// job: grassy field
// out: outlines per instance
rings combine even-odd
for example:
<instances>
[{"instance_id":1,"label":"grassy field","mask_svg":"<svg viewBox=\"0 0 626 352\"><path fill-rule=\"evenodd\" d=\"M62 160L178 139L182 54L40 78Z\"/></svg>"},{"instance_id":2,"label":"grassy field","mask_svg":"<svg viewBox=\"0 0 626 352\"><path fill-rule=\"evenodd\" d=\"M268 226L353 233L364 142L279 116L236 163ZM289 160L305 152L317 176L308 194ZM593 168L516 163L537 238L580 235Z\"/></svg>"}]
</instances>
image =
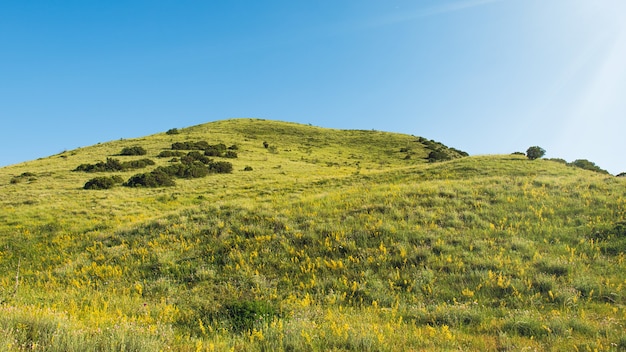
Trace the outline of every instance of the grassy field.
<instances>
[{"instance_id":1,"label":"grassy field","mask_svg":"<svg viewBox=\"0 0 626 352\"><path fill-rule=\"evenodd\" d=\"M568 166L549 160L531 160L515 155L462 157L458 151L419 137L375 131L342 131L275 121L238 119L215 122L132 140L111 141L0 169L0 351L29 350L52 351L241 351L419 351L423 350L504 351L531 350L574 351L626 351L626 263L626 180ZM178 142L236 145L237 158L215 158L233 163L233 172L191 179L177 179L174 187L136 188L120 186L105 190L83 190L83 185L93 177L117 175L124 179L173 162L156 156ZM144 169L118 172L90 173L72 171L82 164L106 161L106 157L127 161L148 158L157 163ZM436 148L453 159L431 164L424 159ZM119 156L121 149L134 146L146 148L146 156Z\"/></svg>"}]
</instances>

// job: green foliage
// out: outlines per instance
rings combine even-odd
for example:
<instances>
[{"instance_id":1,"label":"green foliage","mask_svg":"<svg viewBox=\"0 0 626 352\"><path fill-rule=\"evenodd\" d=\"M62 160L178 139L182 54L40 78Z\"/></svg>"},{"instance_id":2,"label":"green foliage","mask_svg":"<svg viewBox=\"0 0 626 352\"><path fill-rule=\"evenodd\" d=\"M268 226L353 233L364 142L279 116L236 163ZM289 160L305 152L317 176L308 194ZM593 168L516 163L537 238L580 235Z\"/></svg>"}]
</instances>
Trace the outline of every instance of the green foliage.
<instances>
[{"instance_id":1,"label":"green foliage","mask_svg":"<svg viewBox=\"0 0 626 352\"><path fill-rule=\"evenodd\" d=\"M162 158L181 157L185 155L186 155L186 153L182 151L177 151L167 150L163 150L165 151L161 151L157 156L158 158Z\"/></svg>"},{"instance_id":2,"label":"green foliage","mask_svg":"<svg viewBox=\"0 0 626 352\"><path fill-rule=\"evenodd\" d=\"M96 190L109 189L113 187L118 184L121 184L125 181L119 176L113 176L111 177L105 176L103 177L97 177L89 180L85 184L83 188L87 190Z\"/></svg>"},{"instance_id":3,"label":"green foliage","mask_svg":"<svg viewBox=\"0 0 626 352\"><path fill-rule=\"evenodd\" d=\"M578 159L568 164L570 166L577 167L583 169L597 172L603 174L609 174L609 172L601 168L594 163L588 160L584 159Z\"/></svg>"},{"instance_id":4,"label":"green foliage","mask_svg":"<svg viewBox=\"0 0 626 352\"><path fill-rule=\"evenodd\" d=\"M209 164L209 171L213 173L231 173L233 169L232 163L228 162L220 161L216 161L218 162L213 162Z\"/></svg>"},{"instance_id":5,"label":"green foliage","mask_svg":"<svg viewBox=\"0 0 626 352\"><path fill-rule=\"evenodd\" d=\"M138 174L133 176L126 182L122 185L129 187L148 187L150 188L175 186L175 182L172 177L172 176L162 170L156 170L149 173Z\"/></svg>"},{"instance_id":6,"label":"green foliage","mask_svg":"<svg viewBox=\"0 0 626 352\"><path fill-rule=\"evenodd\" d=\"M541 158L545 155L546 151L542 148L538 146L532 146L528 148L526 152L526 157L527 155L528 159L533 160Z\"/></svg>"},{"instance_id":7,"label":"green foliage","mask_svg":"<svg viewBox=\"0 0 626 352\"><path fill-rule=\"evenodd\" d=\"M95 164L81 164L72 171L83 172L87 172L91 173L96 172L113 172L124 171L134 169L139 169L156 164L150 159L144 159L122 162L117 159L111 158L107 158L105 162L99 162Z\"/></svg>"},{"instance_id":8,"label":"green foliage","mask_svg":"<svg viewBox=\"0 0 626 352\"><path fill-rule=\"evenodd\" d=\"M434 162L451 160L452 159L448 154L443 151L435 150L437 151L431 151L428 156L428 158L427 158L429 162Z\"/></svg>"},{"instance_id":9,"label":"green foliage","mask_svg":"<svg viewBox=\"0 0 626 352\"><path fill-rule=\"evenodd\" d=\"M178 129L176 128L172 128L167 131L166 132L167 135L176 135L180 133Z\"/></svg>"},{"instance_id":10,"label":"green foliage","mask_svg":"<svg viewBox=\"0 0 626 352\"><path fill-rule=\"evenodd\" d=\"M127 156L141 155L145 155L148 153L147 152L143 147L139 146L133 146L131 147L126 147L121 150L120 155Z\"/></svg>"},{"instance_id":11,"label":"green foliage","mask_svg":"<svg viewBox=\"0 0 626 352\"><path fill-rule=\"evenodd\" d=\"M171 149L174 150L205 150L209 148L211 146L205 141L199 141L197 142L176 142L172 144Z\"/></svg>"}]
</instances>

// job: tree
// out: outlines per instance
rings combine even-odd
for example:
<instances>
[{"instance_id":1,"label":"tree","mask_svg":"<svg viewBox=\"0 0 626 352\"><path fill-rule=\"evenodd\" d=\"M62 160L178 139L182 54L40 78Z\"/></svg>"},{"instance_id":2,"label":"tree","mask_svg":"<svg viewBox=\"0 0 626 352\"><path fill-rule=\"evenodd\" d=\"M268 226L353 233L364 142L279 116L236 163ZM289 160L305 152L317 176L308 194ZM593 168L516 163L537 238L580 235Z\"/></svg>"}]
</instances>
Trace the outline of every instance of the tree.
<instances>
[{"instance_id":1,"label":"tree","mask_svg":"<svg viewBox=\"0 0 626 352\"><path fill-rule=\"evenodd\" d=\"M533 146L528 148L526 152L526 157L527 155L528 159L533 160L538 159L544 156L546 152L544 149L538 146Z\"/></svg>"}]
</instances>

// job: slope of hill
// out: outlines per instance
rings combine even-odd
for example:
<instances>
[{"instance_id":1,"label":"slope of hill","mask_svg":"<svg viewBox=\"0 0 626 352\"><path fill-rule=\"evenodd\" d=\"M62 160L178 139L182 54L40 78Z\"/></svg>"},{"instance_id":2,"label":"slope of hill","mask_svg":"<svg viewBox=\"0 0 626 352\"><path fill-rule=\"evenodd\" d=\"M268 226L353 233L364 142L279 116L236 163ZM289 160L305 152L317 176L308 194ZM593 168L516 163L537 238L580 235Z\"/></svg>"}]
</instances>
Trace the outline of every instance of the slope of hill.
<instances>
[{"instance_id":1,"label":"slope of hill","mask_svg":"<svg viewBox=\"0 0 626 352\"><path fill-rule=\"evenodd\" d=\"M274 121L241 119L216 122L132 140L114 141L66 152L52 157L0 169L0 334L1 349L78 350L409 350L616 350L626 348L624 252L626 248L626 181L545 160L530 161L518 156L461 157L464 153L423 138L375 131L341 131ZM156 157L177 143L201 141L233 147L229 158L210 156L214 160L233 163L232 173L214 173L201 178L175 178L176 186L151 188L118 186L103 190L84 190L84 184L95 177L116 175L123 179L180 162ZM121 163L148 158L156 163L143 169L93 173L71 171L82 165L103 162L116 157ZM147 155L119 156L123 148L141 146ZM435 163L425 161L433 150L454 160Z\"/></svg>"}]
</instances>

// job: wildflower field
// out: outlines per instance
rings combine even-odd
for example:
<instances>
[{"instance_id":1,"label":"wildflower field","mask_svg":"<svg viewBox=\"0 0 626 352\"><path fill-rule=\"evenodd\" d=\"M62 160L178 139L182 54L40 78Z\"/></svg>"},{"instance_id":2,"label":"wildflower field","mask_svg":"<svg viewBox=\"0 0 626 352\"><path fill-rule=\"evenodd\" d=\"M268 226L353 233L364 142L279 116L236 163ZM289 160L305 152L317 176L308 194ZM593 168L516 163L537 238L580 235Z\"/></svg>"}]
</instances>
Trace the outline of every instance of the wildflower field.
<instances>
[{"instance_id":1,"label":"wildflower field","mask_svg":"<svg viewBox=\"0 0 626 352\"><path fill-rule=\"evenodd\" d=\"M446 351L507 351L530 350L565 351L626 351L626 180L545 160L529 160L521 155L467 156L457 150L420 137L375 131L334 130L276 121L237 119L205 124L136 139L107 142L0 169L0 351ZM232 171L177 179L172 187L128 187L120 184L108 189L83 189L94 176L118 176L119 180L178 162L170 157L156 157L164 151L171 152L175 143L202 141L230 146L229 159L213 158L232 165ZM145 169L90 173L75 170L81 165L100 162L117 157L123 162L151 158ZM120 155L120 149L142 146L146 155ZM451 160L427 162L434 150Z\"/></svg>"}]
</instances>

